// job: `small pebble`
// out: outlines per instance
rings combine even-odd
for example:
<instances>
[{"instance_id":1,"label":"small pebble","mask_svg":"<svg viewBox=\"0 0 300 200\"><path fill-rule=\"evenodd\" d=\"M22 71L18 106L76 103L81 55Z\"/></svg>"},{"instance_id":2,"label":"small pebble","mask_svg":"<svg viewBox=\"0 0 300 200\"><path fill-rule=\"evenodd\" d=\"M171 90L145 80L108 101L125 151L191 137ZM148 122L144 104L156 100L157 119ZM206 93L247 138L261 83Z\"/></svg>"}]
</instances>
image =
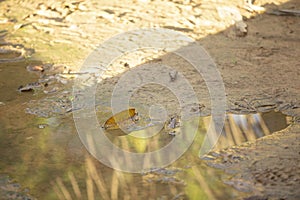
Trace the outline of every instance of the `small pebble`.
<instances>
[{"instance_id":1,"label":"small pebble","mask_svg":"<svg viewBox=\"0 0 300 200\"><path fill-rule=\"evenodd\" d=\"M207 160L215 160L216 158L210 155L205 155L207 156L204 156L200 159Z\"/></svg>"},{"instance_id":2,"label":"small pebble","mask_svg":"<svg viewBox=\"0 0 300 200\"><path fill-rule=\"evenodd\" d=\"M172 117L169 124L169 128L174 129L176 126L176 118L174 117Z\"/></svg>"},{"instance_id":3,"label":"small pebble","mask_svg":"<svg viewBox=\"0 0 300 200\"><path fill-rule=\"evenodd\" d=\"M43 129L47 126L44 124L39 124L38 127L39 129Z\"/></svg>"},{"instance_id":4,"label":"small pebble","mask_svg":"<svg viewBox=\"0 0 300 200\"><path fill-rule=\"evenodd\" d=\"M167 133L172 136L176 136L176 131L172 131L170 132Z\"/></svg>"}]
</instances>

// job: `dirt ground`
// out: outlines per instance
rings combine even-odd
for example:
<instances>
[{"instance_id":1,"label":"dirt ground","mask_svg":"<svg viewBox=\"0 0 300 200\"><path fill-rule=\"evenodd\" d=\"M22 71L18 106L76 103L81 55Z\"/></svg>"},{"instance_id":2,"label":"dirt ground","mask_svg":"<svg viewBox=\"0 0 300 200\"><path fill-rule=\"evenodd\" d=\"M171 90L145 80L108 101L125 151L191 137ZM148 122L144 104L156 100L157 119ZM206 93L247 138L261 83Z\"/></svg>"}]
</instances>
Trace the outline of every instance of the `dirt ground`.
<instances>
[{"instance_id":1,"label":"dirt ground","mask_svg":"<svg viewBox=\"0 0 300 200\"><path fill-rule=\"evenodd\" d=\"M232 177L223 181L241 191L251 192L249 199L299 199L300 175L300 140L299 136L300 128L300 69L300 20L299 16L286 16L274 15L274 10L283 9L300 10L300 2L296 0L277 0L273 1L263 0L255 1L255 5L262 6L266 10L257 12L246 9L244 1L239 0L225 1L192 0L182 1L172 0L168 1L150 0L100 1L93 0L85 1L26 1L0 1L0 9L4 12L0 12L0 38L7 42L23 44L27 48L36 50L28 59L37 60L56 65L45 66L47 76L40 76L41 80L50 82L45 90L48 94L45 98L29 102L27 112L46 117L57 114L64 114L71 111L71 102L70 97L73 73L78 71L86 57L103 41L118 33L141 28L158 27L167 28L181 32L192 38L205 48L215 62L224 82L226 94L227 112L236 113L264 112L272 110L277 110L294 117L293 122L287 129L251 143L212 154L217 159L206 162L210 166L222 169ZM201 108L197 111L204 115L209 115L211 110L209 95L204 80L189 67L187 63L171 55L167 54L155 58L152 62L160 64L165 63L169 64L181 72L193 86L201 103ZM167 107L172 114L178 112L177 108L176 99L167 89L151 86L144 86L133 98L136 104L145 104L150 105L156 101ZM134 54L116 61L115 68L121 67L121 71L113 70L107 73L107 77L98 88L102 96L109 97L115 84L124 71L146 61L140 58L150 53L144 51L140 54ZM247 27L246 33L240 30L236 23L236 10L242 18ZM98 102L102 109L110 110L107 102ZM0 86L4 88L4 83L0 79ZM159 94L153 94L153 90L159 90ZM52 98L56 100L53 104L49 103Z\"/></svg>"}]
</instances>

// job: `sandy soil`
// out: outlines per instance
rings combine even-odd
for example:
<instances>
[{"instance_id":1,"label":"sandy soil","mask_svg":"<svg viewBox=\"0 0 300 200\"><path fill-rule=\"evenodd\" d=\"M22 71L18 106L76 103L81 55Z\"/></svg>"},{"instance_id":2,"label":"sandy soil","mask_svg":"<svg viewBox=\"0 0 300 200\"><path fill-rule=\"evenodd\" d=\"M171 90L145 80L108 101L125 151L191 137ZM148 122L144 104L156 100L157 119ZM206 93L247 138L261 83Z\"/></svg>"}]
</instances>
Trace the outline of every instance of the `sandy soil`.
<instances>
[{"instance_id":1,"label":"sandy soil","mask_svg":"<svg viewBox=\"0 0 300 200\"><path fill-rule=\"evenodd\" d=\"M5 1L0 3L1 10L6 10L0 14L1 23L8 32L2 32L2 37L7 41L23 44L29 48L33 48L36 52L31 59L41 59L45 62L51 62L64 66L63 70L70 72L76 72L85 58L99 43L115 34L134 29L152 27L163 27L179 31L194 39L207 50L217 65L224 82L227 100L227 111L235 113L264 112L275 109L294 117L294 122L289 128L273 135L245 145L214 154L218 159L207 163L212 166L221 168L233 176L223 181L242 191L251 191L253 196L248 199L300 199L300 194L298 189L300 185L299 161L300 145L299 141L300 121L300 82L299 75L300 64L299 60L300 50L300 18L293 16L280 16L268 14L274 9L300 9L300 2L279 0L273 1L261 0L254 3L262 6L266 9L266 13L251 12L244 8L244 2L235 0L214 2L208 1L134 1L112 1L108 2L90 1L67 1L57 2L29 1L19 1L18 6L12 1ZM167 54L150 61L159 64L168 63L182 73L195 89L197 96L201 103L201 108L197 111L204 115L209 115L211 110L209 95L204 81L187 63L171 55ZM167 89L151 86L144 87L133 97L136 104L151 104L155 101L167 106L170 113L178 113L176 99ZM49 106L49 101L41 100L29 103L29 112L37 114L64 113L71 108L70 100L66 100L66 93L71 91L68 83L53 94L49 94L46 99L61 99L62 103ZM124 71L146 61L142 59L149 52L143 52L116 61L115 67L122 66L120 71L113 70L108 73L107 77L98 88L102 96L109 97L115 84ZM237 28L233 14L223 12L227 9L239 11L244 21L247 25L247 33L241 33ZM72 82L69 75L56 77L57 81L61 83ZM100 102L101 106L109 107L106 102ZM153 95L153 90L162 92ZM51 69L46 73L53 74Z\"/></svg>"}]
</instances>

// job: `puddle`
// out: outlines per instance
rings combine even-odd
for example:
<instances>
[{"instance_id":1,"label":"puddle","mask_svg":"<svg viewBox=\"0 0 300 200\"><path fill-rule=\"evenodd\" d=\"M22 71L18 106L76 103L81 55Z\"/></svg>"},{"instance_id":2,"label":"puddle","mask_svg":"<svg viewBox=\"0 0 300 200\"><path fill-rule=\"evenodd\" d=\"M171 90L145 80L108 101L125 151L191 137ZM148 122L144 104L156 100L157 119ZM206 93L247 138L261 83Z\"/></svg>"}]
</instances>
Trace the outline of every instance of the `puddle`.
<instances>
[{"instance_id":1,"label":"puddle","mask_svg":"<svg viewBox=\"0 0 300 200\"><path fill-rule=\"evenodd\" d=\"M33 50L31 49L24 48L24 46L19 44L4 43L0 43L0 63L6 62L4 63L11 62L16 62L24 60L25 58L33 53Z\"/></svg>"},{"instance_id":2,"label":"puddle","mask_svg":"<svg viewBox=\"0 0 300 200\"><path fill-rule=\"evenodd\" d=\"M206 117L196 118L187 123L194 124L195 120L199 122L198 132L193 144L185 154L168 167L152 169L148 172L137 174L122 173L106 167L93 158L85 149L78 137L71 114L67 114L49 118L44 118L33 115L29 115L24 112L27 106L26 102L34 98L33 93L19 93L17 89L19 85L35 81L37 76L26 71L27 62L13 62L9 63L0 63L0 98L4 105L0 105L0 174L9 175L11 179L2 178L0 193L4 199L18 199L17 195L26 197L30 194L38 199L118 199L122 198L133 199L200 199L236 199L245 195L220 181L224 175L223 171L208 167L198 156L199 152L210 118ZM232 145L237 145L243 142L256 139L287 127L289 118L281 113L271 112L259 114L240 115L228 114L224 131L216 148L225 148ZM136 138L129 135L123 136L109 136L114 143L127 150L141 153L156 150L169 143L176 136L168 134L172 130L164 131L153 126L148 129L137 130L130 134L141 135L154 131L158 133L150 138ZM108 120L107 115L101 115L99 121ZM171 129L179 128L174 125ZM156 125L161 128L165 126Z\"/></svg>"},{"instance_id":3,"label":"puddle","mask_svg":"<svg viewBox=\"0 0 300 200\"><path fill-rule=\"evenodd\" d=\"M225 198L232 199L240 194L220 181L221 171L209 168L193 153L188 154L167 168L159 169L154 169L150 172L138 174L129 174L116 171L104 166L96 160L85 150L78 137L71 114L47 118L26 114L27 102L33 98L44 98L45 95L36 96L32 93L21 93L17 91L19 85L36 81L38 77L34 74L26 72L26 68L30 63L25 62L18 62L0 63L1 89L0 98L3 103L0 107L0 173L3 178L0 189L1 199L14 199L27 198L32 196L38 199L80 199L94 199L115 199L123 198L132 199L150 198L157 199L187 198L192 199L198 196L211 197L218 199ZM130 148L142 152L144 147L137 143L130 143ZM165 135L165 142L173 139L169 135ZM12 184L19 186L11 188Z\"/></svg>"},{"instance_id":4,"label":"puddle","mask_svg":"<svg viewBox=\"0 0 300 200\"><path fill-rule=\"evenodd\" d=\"M210 117L203 117L183 122L192 126L196 122L201 122L194 142L183 156L171 165L164 168L155 168L139 174L129 174L113 170L100 163L87 152L78 137L71 114L72 110L71 103L74 97L71 92L59 90L60 86L49 88L38 94L33 91L21 93L17 91L20 85L36 82L38 78L35 73L27 73L26 68L29 64L26 60L28 50L19 45L0 44L0 199L34 199L31 195L39 199L161 199L242 199L247 195L234 189L232 183L224 184L225 171L208 167L205 161L199 159L199 152L204 136L209 125ZM20 7L20 12L14 12L16 6L9 7L10 13L3 18L9 21L1 25L3 30L10 26L15 31L9 36L17 41L23 41L35 48L39 48L35 58L57 63L67 63L71 66L86 58L85 56L98 41L109 37L120 30L124 30L123 25L141 25L140 20L132 20L131 14L123 11L123 5L115 11L113 5L103 10L104 17L96 16L99 34L81 34L82 30L88 30L94 24L77 23L78 16L85 13L94 17L95 13L89 11L91 5L75 5L37 5L29 9ZM214 148L218 150L258 139L288 127L290 118L278 112L273 112L243 115L228 114L223 132ZM175 122L170 125L155 124L144 129L131 130L131 135L124 135L119 129L112 133L108 133L108 137L117 145L129 151L140 153L154 151L169 143L181 133ZM144 101L158 103L163 99L170 110L180 106L173 104L171 92L157 86L150 86L143 87L133 98L137 103ZM121 69L127 70L137 64L143 56L137 55L129 62L118 63L110 72L113 77L102 83L104 87L97 88L101 98L96 98L96 104L111 95L110 88L117 84L117 71L120 63ZM239 78L234 84L228 83L230 94L240 96L237 89L246 89L249 95L258 94L258 98L264 96L248 84L252 79L235 74L231 75L226 68L224 77ZM175 59L170 61L174 68L185 68L185 72L201 96L206 97L205 83L194 71L190 70L183 61L179 62ZM260 92L271 91L272 95L261 103L255 100L253 109L275 109L278 105L272 100L275 88L288 88L289 83L295 83L292 78L288 84L268 85ZM237 60L234 52L219 50L212 53L220 57L220 66L229 64L231 68L237 67L236 63L244 60L242 44L241 53ZM258 62L263 61L262 56L271 58L277 50L267 46L263 53L269 55L261 55L261 48L246 48L246 58L249 53ZM203 104L192 107L195 113L200 112L205 116L209 111L209 100L204 99ZM274 182L264 181L263 184L281 182L282 186L277 191L287 191L285 177L274 170L282 179L274 179ZM70 10L68 18L60 22L54 16L61 10ZM124 24L119 27L107 26L106 21L113 21L112 16ZM236 111L248 110L248 105L236 105ZM103 124L109 117L100 112L99 121ZM202 41L209 47L215 38L209 37ZM259 171L258 176L260 180L265 176L269 176L268 171ZM175 83L176 75L171 73L165 76ZM288 99L281 102L292 102L290 96L295 90L288 90ZM191 16L201 13L197 5ZM16 15L16 21L10 24L10 20L11 14ZM263 162L268 170L274 163L270 162ZM292 159L287 159L276 162L290 164ZM205 35L196 33L190 36L200 38ZM163 56L162 63L170 60L168 56ZM294 105L285 105L278 110L283 110ZM173 7L180 12L186 9L177 9L179 4ZM160 93L166 97L161 99L156 93ZM199 31L205 33L210 27ZM243 170L249 171L248 164ZM296 174L296 166L291 172ZM184 20L181 24L189 26ZM173 11L167 17L174 16ZM256 70L248 71L252 75ZM268 81L267 77L259 81ZM271 152L269 156L278 156ZM286 166L282 165L282 169L286 171ZM116 27L109 30L105 27ZM161 91L153 94L153 90ZM66 82L62 77L60 82ZM234 156L234 161L240 158ZM109 13L109 20L105 19ZM246 183L241 181L241 186ZM170 26L171 29L178 29Z\"/></svg>"},{"instance_id":5,"label":"puddle","mask_svg":"<svg viewBox=\"0 0 300 200\"><path fill-rule=\"evenodd\" d=\"M272 111L264 113L244 114L227 114L222 132L217 141L214 147L214 150L221 150L233 146L239 145L245 142L253 141L261 137L263 137L284 129L288 126L292 118L279 112ZM138 129L130 132L128 130L124 129L105 130L110 140L117 144L124 143L124 139L128 144L136 143L147 145L136 149L131 149L131 151L142 153L143 152L148 152L160 149L172 141L172 136L176 136L176 134L182 134L182 132L187 131L186 135L190 129L185 130L178 128L180 127L168 128L167 124L158 124L146 126L146 128L142 128L137 124L148 124L144 122L131 122L127 122L127 124L132 124L136 123ZM199 123L196 123L198 118L194 118L190 121L182 122L182 125L191 127L199 124L198 134L204 137L210 125L211 117L198 117ZM145 117L140 118L148 123L152 120ZM99 122L103 121L100 116ZM124 148L124 145L119 147Z\"/></svg>"},{"instance_id":6,"label":"puddle","mask_svg":"<svg viewBox=\"0 0 300 200\"><path fill-rule=\"evenodd\" d=\"M17 183L11 182L13 181L9 179L9 177L0 175L0 186L1 190L0 191L0 195L1 199L5 199L5 196L7 199L24 200L31 200L34 199L27 194L30 191L27 189L22 189L20 185Z\"/></svg>"},{"instance_id":7,"label":"puddle","mask_svg":"<svg viewBox=\"0 0 300 200\"><path fill-rule=\"evenodd\" d=\"M20 62L0 63L0 102L4 103L5 104L12 101L19 100L24 101L28 100L33 96L32 93L25 94L21 94L18 90L19 86L21 85L25 85L28 83L36 81L38 77L36 74L29 74L26 69L26 66L31 63L35 63L36 62L21 61Z\"/></svg>"},{"instance_id":8,"label":"puddle","mask_svg":"<svg viewBox=\"0 0 300 200\"><path fill-rule=\"evenodd\" d=\"M269 135L275 132L285 129L289 125L292 118L288 116L283 114L280 112L271 111L266 113L244 114L228 114L226 118L224 127L221 135L215 147L215 150L219 150L224 149L231 146L239 145L245 142L252 141L264 136Z\"/></svg>"},{"instance_id":9,"label":"puddle","mask_svg":"<svg viewBox=\"0 0 300 200\"><path fill-rule=\"evenodd\" d=\"M225 174L221 170L208 167L198 156L199 151L210 117L205 117L193 119L200 122L197 135L191 148L179 159L168 167L153 169L149 172L138 174L131 174L115 171L103 165L88 154L78 138L74 123L71 115L43 118L32 115L25 114L26 104L15 104L11 106L1 106L0 127L0 174L9 174L14 183L20 184L23 188L18 190L23 191L27 187L30 194L38 199L56 199L70 197L70 199L94 199L113 199L118 199L122 197L129 199L200 199L236 199L245 195L220 181ZM228 114L225 127L225 131L221 137L220 148L224 148L228 145L235 145L245 141L252 140L282 129L288 125L288 117L275 112L261 114L239 115ZM149 151L154 151L169 143L175 136L167 134L162 130L148 140L144 138L136 138L128 136L114 136L110 138L114 143L127 150L141 153ZM2 194L8 199L12 191L2 190ZM135 131L136 135L143 133L143 130ZM21 71L16 66L15 71ZM12 83L11 88L17 88ZM12 97L19 94L13 93Z\"/></svg>"},{"instance_id":10,"label":"puddle","mask_svg":"<svg viewBox=\"0 0 300 200\"><path fill-rule=\"evenodd\" d=\"M38 118L32 115L26 115L15 117L11 109L10 114L5 116L4 120L1 116L0 135L0 141L1 173L8 174L22 186L30 189L30 194L39 199L58 199L59 195L65 195L62 193L69 193L72 199L77 199L76 194L72 185L77 184L83 200L88 198L87 194L93 194L96 199L114 199L110 196L125 197L129 199L154 198L171 199L177 196L181 196L190 199L197 199L198 195L207 198L212 193L215 199L222 199L224 196L227 199L233 199L239 194L229 187L223 184L220 180L222 173L217 170L209 168L197 157L195 148L170 166L160 169L154 169L148 173L136 174L130 174L118 172L103 165L89 155L79 140L73 123L72 118ZM139 151L143 150L139 143L130 143L130 147ZM15 120L12 124L9 121ZM210 180L206 184L205 180ZM205 184L204 188L202 180ZM18 110L22 108L15 108Z\"/></svg>"}]
</instances>

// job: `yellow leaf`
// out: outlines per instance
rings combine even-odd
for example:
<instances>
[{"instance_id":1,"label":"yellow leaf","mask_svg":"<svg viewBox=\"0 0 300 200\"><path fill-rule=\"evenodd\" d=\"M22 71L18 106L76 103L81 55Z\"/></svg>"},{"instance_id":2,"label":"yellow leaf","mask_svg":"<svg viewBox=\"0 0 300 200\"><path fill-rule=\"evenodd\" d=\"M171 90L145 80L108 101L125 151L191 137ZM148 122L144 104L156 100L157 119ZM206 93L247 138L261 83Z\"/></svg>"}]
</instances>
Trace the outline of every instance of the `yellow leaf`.
<instances>
[{"instance_id":1,"label":"yellow leaf","mask_svg":"<svg viewBox=\"0 0 300 200\"><path fill-rule=\"evenodd\" d=\"M127 126L131 125L136 121L135 119L137 115L137 114L134 108L129 108L131 109L123 111L109 118L104 124L103 128L107 130L114 130L119 129L119 125L122 124L122 126Z\"/></svg>"}]
</instances>

